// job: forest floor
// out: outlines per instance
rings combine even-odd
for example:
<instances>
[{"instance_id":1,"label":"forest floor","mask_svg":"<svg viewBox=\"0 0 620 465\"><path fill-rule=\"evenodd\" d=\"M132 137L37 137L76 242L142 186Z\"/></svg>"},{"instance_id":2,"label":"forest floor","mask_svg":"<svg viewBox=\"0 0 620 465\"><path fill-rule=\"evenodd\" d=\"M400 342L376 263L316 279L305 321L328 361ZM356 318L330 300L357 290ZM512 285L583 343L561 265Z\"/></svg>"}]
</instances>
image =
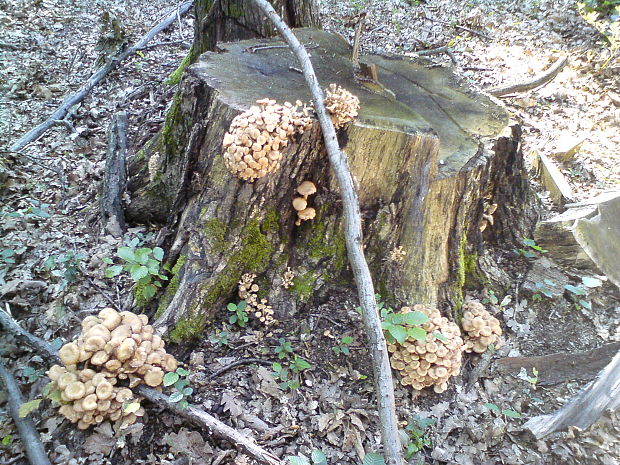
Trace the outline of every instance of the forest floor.
<instances>
[{"instance_id":1,"label":"forest floor","mask_svg":"<svg viewBox=\"0 0 620 465\"><path fill-rule=\"evenodd\" d=\"M1 225L2 248L0 258L0 298L24 328L50 341L74 337L81 319L110 304L125 305L132 284L124 278L106 279L103 258L113 258L122 242L104 233L98 220L97 194L105 163L106 129L114 112L125 110L130 114L129 138L131 155L159 130L176 87L164 83L184 57L193 37L193 20L189 13L153 40L148 48L129 58L72 111L67 124L59 124L20 153L0 153ZM368 6L361 52L412 55L418 50L450 45L456 64L447 54L428 57L449 68L478 90L526 79L549 67L563 53L571 60L554 80L542 88L501 100L524 128L523 147L528 160L538 152L552 157L567 145L580 145L575 154L559 162L577 201L617 188L620 181L620 63L611 60L599 34L580 17L572 0L503 0L494 2L431 0L420 5L404 0L323 0L323 26L352 40L351 18ZM424 392L413 396L408 388L396 387L399 418L419 428L419 436L409 439L422 450L410 458L410 463L449 464L620 464L620 445L616 439L620 423L613 414L586 431L558 434L540 441L529 440L520 427L528 418L555 410L567 402L588 380L568 379L552 384L536 383L532 372L515 376L498 372L497 358L582 351L620 340L619 290L606 280L587 294L593 309L577 308L562 290L564 283L580 284L585 272L560 268L542 253L526 259L511 248L494 252L498 280L508 289L471 290L471 297L483 299L505 326L504 346L481 359L468 356L461 374L444 394ZM190 350L174 346L175 355L192 371L192 403L211 412L282 457L322 450L331 464L354 464L379 445L371 375L354 296L346 292L315 309L291 333L281 329L269 335L252 326L244 329L223 325ZM174 7L164 0L123 3L100 0L88 2L0 0L0 145L3 149L47 116L94 72L105 24L117 18L128 42L133 43ZM46 406L32 414L53 463L240 464L253 463L222 442L158 408L148 408L144 422L118 433L107 424L82 433ZM38 396L46 382L44 360L10 336L2 334L0 348L29 399ZM281 390L269 367L277 358L281 338L312 364L298 389ZM26 463L21 443L4 407L4 392L0 392L0 460L4 463ZM560 288L551 298L536 299L533 291L540 273L553 278ZM157 232L144 225L132 225L125 237L153 248ZM217 377L210 376L231 362L247 358L260 358L266 365L241 365ZM558 211L533 179L546 217ZM342 337L353 337L348 356L342 349ZM485 371L472 370L489 363Z\"/></svg>"}]
</instances>

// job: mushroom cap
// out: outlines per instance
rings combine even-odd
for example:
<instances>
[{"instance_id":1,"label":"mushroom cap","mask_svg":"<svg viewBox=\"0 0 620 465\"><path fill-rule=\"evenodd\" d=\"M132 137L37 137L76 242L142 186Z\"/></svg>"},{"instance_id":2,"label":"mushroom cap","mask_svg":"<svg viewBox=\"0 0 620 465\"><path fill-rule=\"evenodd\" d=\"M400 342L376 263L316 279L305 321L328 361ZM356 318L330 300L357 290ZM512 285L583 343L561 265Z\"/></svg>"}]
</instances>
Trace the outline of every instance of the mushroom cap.
<instances>
[{"instance_id":1,"label":"mushroom cap","mask_svg":"<svg viewBox=\"0 0 620 465\"><path fill-rule=\"evenodd\" d=\"M144 381L147 385L152 387L157 386L161 384L163 380L164 374L163 370L159 367L155 367L144 375Z\"/></svg>"},{"instance_id":2,"label":"mushroom cap","mask_svg":"<svg viewBox=\"0 0 620 465\"><path fill-rule=\"evenodd\" d=\"M102 324L110 330L110 331L116 328L121 322L122 318L119 312L112 308L106 307L99 312L98 317L102 320Z\"/></svg>"},{"instance_id":3,"label":"mushroom cap","mask_svg":"<svg viewBox=\"0 0 620 465\"><path fill-rule=\"evenodd\" d=\"M134 339L128 338L123 340L117 348L115 352L117 357L119 361L123 362L131 358L135 351L137 345Z\"/></svg>"},{"instance_id":4,"label":"mushroom cap","mask_svg":"<svg viewBox=\"0 0 620 465\"><path fill-rule=\"evenodd\" d=\"M305 198L301 197L295 197L292 202L293 208L297 211L301 211L307 208L307 202Z\"/></svg>"},{"instance_id":5,"label":"mushroom cap","mask_svg":"<svg viewBox=\"0 0 620 465\"><path fill-rule=\"evenodd\" d=\"M315 208L309 207L297 213L300 220L310 220L314 218L315 218L316 214Z\"/></svg>"},{"instance_id":6,"label":"mushroom cap","mask_svg":"<svg viewBox=\"0 0 620 465\"><path fill-rule=\"evenodd\" d=\"M111 383L104 381L97 385L96 390L96 394L97 398L101 400L105 400L109 399L113 396L114 392L114 389Z\"/></svg>"},{"instance_id":7,"label":"mushroom cap","mask_svg":"<svg viewBox=\"0 0 620 465\"><path fill-rule=\"evenodd\" d=\"M128 388L120 388L116 393L116 398L115 396L116 401L122 404L128 400L133 398L133 392Z\"/></svg>"},{"instance_id":8,"label":"mushroom cap","mask_svg":"<svg viewBox=\"0 0 620 465\"><path fill-rule=\"evenodd\" d=\"M56 381L60 376L66 372L65 368L59 365L54 365L50 367L51 368L47 371L47 375L52 381Z\"/></svg>"},{"instance_id":9,"label":"mushroom cap","mask_svg":"<svg viewBox=\"0 0 620 465\"><path fill-rule=\"evenodd\" d=\"M96 409L97 407L97 399L98 399L96 394L90 394L88 395L82 399L82 406L85 411L91 411Z\"/></svg>"},{"instance_id":10,"label":"mushroom cap","mask_svg":"<svg viewBox=\"0 0 620 465\"><path fill-rule=\"evenodd\" d=\"M59 353L60 358L64 365L73 365L78 363L80 356L80 349L75 342L71 342L64 345L60 348Z\"/></svg>"},{"instance_id":11,"label":"mushroom cap","mask_svg":"<svg viewBox=\"0 0 620 465\"><path fill-rule=\"evenodd\" d=\"M301 195L305 197L306 197L313 194L317 191L316 187L314 183L306 180L301 183L297 188L297 192Z\"/></svg>"},{"instance_id":12,"label":"mushroom cap","mask_svg":"<svg viewBox=\"0 0 620 465\"><path fill-rule=\"evenodd\" d=\"M66 387L64 391L66 396L69 400L76 400L81 398L85 395L86 391L85 385L79 381L70 382Z\"/></svg>"},{"instance_id":13,"label":"mushroom cap","mask_svg":"<svg viewBox=\"0 0 620 465\"><path fill-rule=\"evenodd\" d=\"M58 378L56 382L58 386L61 390L64 390L67 386L69 384L75 381L77 381L77 376L75 373L69 372L65 372Z\"/></svg>"}]
</instances>

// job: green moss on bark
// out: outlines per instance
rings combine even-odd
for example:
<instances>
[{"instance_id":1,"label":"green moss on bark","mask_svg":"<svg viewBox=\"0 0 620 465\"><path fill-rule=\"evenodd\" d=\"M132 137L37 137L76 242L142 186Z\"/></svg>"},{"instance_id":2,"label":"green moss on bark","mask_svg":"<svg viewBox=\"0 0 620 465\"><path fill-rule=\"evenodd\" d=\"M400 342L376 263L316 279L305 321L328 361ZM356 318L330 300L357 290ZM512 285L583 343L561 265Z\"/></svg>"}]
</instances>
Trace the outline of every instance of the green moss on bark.
<instances>
[{"instance_id":1,"label":"green moss on bark","mask_svg":"<svg viewBox=\"0 0 620 465\"><path fill-rule=\"evenodd\" d=\"M161 299L154 317L156 320L163 313L170 303L174 297L178 289L180 280L179 275L179 271L185 263L187 259L187 255L181 255L177 260L174 266L171 271L172 278L171 278L169 283L165 290L163 297Z\"/></svg>"},{"instance_id":2,"label":"green moss on bark","mask_svg":"<svg viewBox=\"0 0 620 465\"><path fill-rule=\"evenodd\" d=\"M169 335L169 341L177 343L200 337L202 334L206 325L206 317L203 315L196 315L183 320L179 321L172 330Z\"/></svg>"},{"instance_id":3,"label":"green moss on bark","mask_svg":"<svg viewBox=\"0 0 620 465\"><path fill-rule=\"evenodd\" d=\"M293 280L293 284L290 290L297 295L298 299L303 303L307 302L314 292L315 288L315 284L317 279L317 275L313 272L309 272L296 276Z\"/></svg>"}]
</instances>

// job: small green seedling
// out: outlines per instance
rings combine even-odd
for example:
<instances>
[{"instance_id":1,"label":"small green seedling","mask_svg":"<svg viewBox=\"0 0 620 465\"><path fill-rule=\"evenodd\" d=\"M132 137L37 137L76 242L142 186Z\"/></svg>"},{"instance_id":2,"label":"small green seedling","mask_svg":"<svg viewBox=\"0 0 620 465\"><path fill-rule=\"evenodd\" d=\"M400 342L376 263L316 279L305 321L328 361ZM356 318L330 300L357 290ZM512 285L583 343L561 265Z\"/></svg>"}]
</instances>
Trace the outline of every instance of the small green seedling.
<instances>
[{"instance_id":1,"label":"small green seedling","mask_svg":"<svg viewBox=\"0 0 620 465\"><path fill-rule=\"evenodd\" d=\"M322 451L316 449L311 452L311 462L304 456L288 456L287 459L290 465L327 465L327 459L325 455Z\"/></svg>"},{"instance_id":2,"label":"small green seedling","mask_svg":"<svg viewBox=\"0 0 620 465\"><path fill-rule=\"evenodd\" d=\"M349 336L344 336L339 342L336 346L332 347L332 350L337 354L341 354L348 355L350 354L350 350L349 345L353 342L353 338Z\"/></svg>"},{"instance_id":3,"label":"small green seedling","mask_svg":"<svg viewBox=\"0 0 620 465\"><path fill-rule=\"evenodd\" d=\"M227 330L221 329L223 330L217 330L209 335L209 341L214 344L218 345L227 346L229 343L228 338L229 334Z\"/></svg>"},{"instance_id":4,"label":"small green seedling","mask_svg":"<svg viewBox=\"0 0 620 465\"><path fill-rule=\"evenodd\" d=\"M227 310L233 313L229 318L229 324L236 324L242 328L246 326L249 319L248 313L246 311L247 303L244 299L237 304L231 303L227 304Z\"/></svg>"},{"instance_id":5,"label":"small green seedling","mask_svg":"<svg viewBox=\"0 0 620 465\"><path fill-rule=\"evenodd\" d=\"M487 292L488 296L488 297L483 298L482 303L485 304L490 303L493 305L497 305L499 302L498 298L495 293L495 291L489 289Z\"/></svg>"},{"instance_id":6,"label":"small green seedling","mask_svg":"<svg viewBox=\"0 0 620 465\"><path fill-rule=\"evenodd\" d=\"M522 242L527 248L514 249L516 253L526 258L532 258L536 257L536 252L542 253L546 253L548 251L537 245L533 239L527 238L522 238Z\"/></svg>"},{"instance_id":7,"label":"small green seedling","mask_svg":"<svg viewBox=\"0 0 620 465\"><path fill-rule=\"evenodd\" d=\"M538 371L535 366L532 369L532 376L529 376L525 367L522 367L520 371L517 375L518 378L525 381L529 383L531 388L534 390L536 389L536 385L538 381Z\"/></svg>"},{"instance_id":8,"label":"small green seedling","mask_svg":"<svg viewBox=\"0 0 620 465\"><path fill-rule=\"evenodd\" d=\"M421 418L415 415L408 423L401 438L403 443L406 444L404 455L407 460L411 459L414 455L420 451L425 447L430 447L432 443L427 433L428 427L435 423L435 419Z\"/></svg>"},{"instance_id":9,"label":"small green seedling","mask_svg":"<svg viewBox=\"0 0 620 465\"><path fill-rule=\"evenodd\" d=\"M394 313L391 308L381 308L382 328L385 333L387 341L391 343L397 342L401 344L404 343L406 339L410 337L420 341L424 341L427 335L426 331L419 326L430 320L427 315L417 311L413 311L405 314L399 313Z\"/></svg>"},{"instance_id":10,"label":"small green seedling","mask_svg":"<svg viewBox=\"0 0 620 465\"><path fill-rule=\"evenodd\" d=\"M43 266L45 270L50 272L51 275L62 279L61 284L61 288L63 289L77 280L77 277L80 271L80 262L87 257L83 254L70 251L63 254L51 255L44 261Z\"/></svg>"},{"instance_id":11,"label":"small green seedling","mask_svg":"<svg viewBox=\"0 0 620 465\"><path fill-rule=\"evenodd\" d=\"M507 417L516 419L521 418L521 414L518 412L514 410L510 409L500 409L500 407L495 404L491 403L485 403L484 406L488 408L490 410L498 415L503 415Z\"/></svg>"},{"instance_id":12,"label":"small green seedling","mask_svg":"<svg viewBox=\"0 0 620 465\"><path fill-rule=\"evenodd\" d=\"M278 343L279 341L279 345L275 350L276 355L277 353L278 359L283 359L288 357L292 355L293 351L292 346L290 342L285 340L285 338L279 338Z\"/></svg>"},{"instance_id":13,"label":"small green seedling","mask_svg":"<svg viewBox=\"0 0 620 465\"><path fill-rule=\"evenodd\" d=\"M535 283L535 289L532 298L534 301L538 301L542 300L543 296L549 298L553 298L554 295L550 287L555 285L554 281L547 279L546 278L543 282L539 282Z\"/></svg>"},{"instance_id":14,"label":"small green seedling","mask_svg":"<svg viewBox=\"0 0 620 465\"><path fill-rule=\"evenodd\" d=\"M173 391L168 400L173 403L178 403L180 408L187 408L189 404L186 397L191 395L194 389L188 386L189 382L187 376L191 373L187 370L182 368L178 368L175 372L166 373L163 379L163 384L165 387L172 386Z\"/></svg>"}]
</instances>

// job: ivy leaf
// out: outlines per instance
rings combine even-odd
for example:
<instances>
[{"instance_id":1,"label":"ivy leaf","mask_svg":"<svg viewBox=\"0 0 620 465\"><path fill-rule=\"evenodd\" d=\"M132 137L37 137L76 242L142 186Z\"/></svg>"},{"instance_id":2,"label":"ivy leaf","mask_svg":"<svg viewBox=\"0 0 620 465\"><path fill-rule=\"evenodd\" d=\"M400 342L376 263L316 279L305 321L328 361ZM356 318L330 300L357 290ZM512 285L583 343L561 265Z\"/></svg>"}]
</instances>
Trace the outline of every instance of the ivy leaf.
<instances>
[{"instance_id":1,"label":"ivy leaf","mask_svg":"<svg viewBox=\"0 0 620 465\"><path fill-rule=\"evenodd\" d=\"M500 411L500 409L496 404L490 403L485 403L484 406L497 413L501 412Z\"/></svg>"},{"instance_id":2,"label":"ivy leaf","mask_svg":"<svg viewBox=\"0 0 620 465\"><path fill-rule=\"evenodd\" d=\"M521 414L519 412L509 409L503 409L502 412L505 416L512 418L521 418Z\"/></svg>"},{"instance_id":3,"label":"ivy leaf","mask_svg":"<svg viewBox=\"0 0 620 465\"><path fill-rule=\"evenodd\" d=\"M425 341L427 334L427 333L423 328L417 327L413 327L415 328L409 328L407 331L408 336L413 338L419 341Z\"/></svg>"},{"instance_id":4,"label":"ivy leaf","mask_svg":"<svg viewBox=\"0 0 620 465\"><path fill-rule=\"evenodd\" d=\"M24 418L25 417L33 411L37 409L43 399L36 399L31 401L23 403L20 405L18 413L20 418Z\"/></svg>"},{"instance_id":5,"label":"ivy leaf","mask_svg":"<svg viewBox=\"0 0 620 465\"><path fill-rule=\"evenodd\" d=\"M165 386L169 386L174 384L179 380L179 376L177 373L173 372L169 372L168 374L167 372L163 379L163 385Z\"/></svg>"},{"instance_id":6,"label":"ivy leaf","mask_svg":"<svg viewBox=\"0 0 620 465\"><path fill-rule=\"evenodd\" d=\"M385 461L381 454L374 453L370 453L366 454L363 461L363 465L385 465Z\"/></svg>"},{"instance_id":7,"label":"ivy leaf","mask_svg":"<svg viewBox=\"0 0 620 465\"><path fill-rule=\"evenodd\" d=\"M173 392L169 397L169 402L172 403L176 403L182 400L183 399L183 395L182 393L177 391L178 392Z\"/></svg>"},{"instance_id":8,"label":"ivy leaf","mask_svg":"<svg viewBox=\"0 0 620 465\"><path fill-rule=\"evenodd\" d=\"M164 256L164 251L160 247L156 247L152 249L153 257L157 260L161 262L163 260Z\"/></svg>"}]
</instances>

